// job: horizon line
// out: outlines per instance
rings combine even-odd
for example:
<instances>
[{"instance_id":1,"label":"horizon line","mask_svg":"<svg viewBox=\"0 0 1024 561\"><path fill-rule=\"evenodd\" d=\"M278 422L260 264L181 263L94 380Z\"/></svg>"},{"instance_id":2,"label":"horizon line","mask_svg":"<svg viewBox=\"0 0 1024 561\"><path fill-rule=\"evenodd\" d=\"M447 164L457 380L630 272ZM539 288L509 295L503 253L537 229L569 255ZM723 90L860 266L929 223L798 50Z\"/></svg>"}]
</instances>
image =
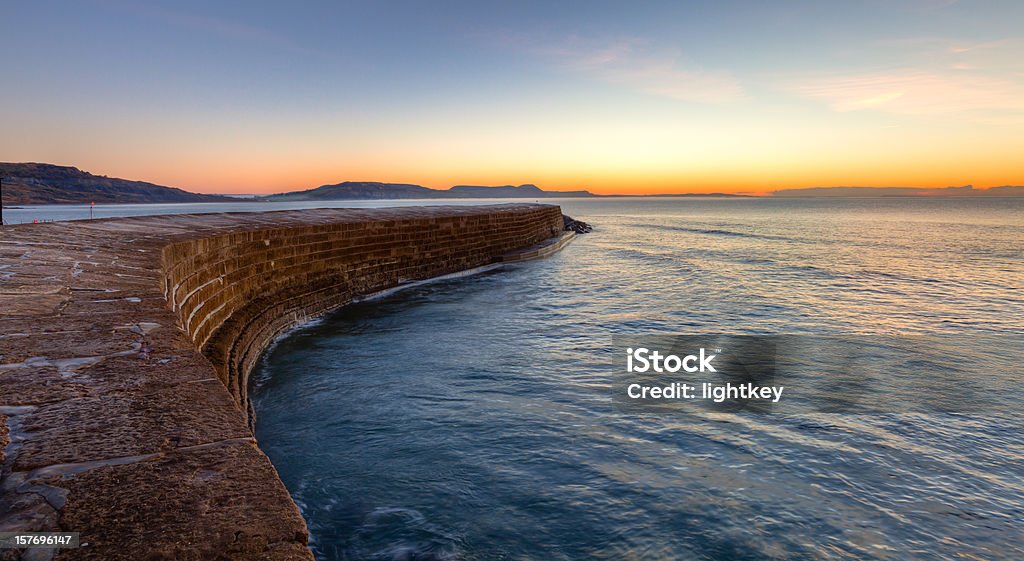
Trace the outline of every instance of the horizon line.
<instances>
[{"instance_id":1,"label":"horizon line","mask_svg":"<svg viewBox=\"0 0 1024 561\"><path fill-rule=\"evenodd\" d=\"M121 177L90 172L75 165L59 164L36 161L0 162L0 165L33 165L71 168L96 177L139 182L176 189L197 194L264 197L297 193L348 183L369 183L387 185L410 185L441 192L450 191L453 187L466 186L493 188L534 186L546 194L566 192L585 192L594 197L725 196L760 197L771 197L778 193L794 191L817 191L846 189L855 190L889 190L920 191L906 196L955 196L959 193L983 194L994 189L1024 187L1024 181L1017 183L1007 183L979 187L972 184L935 186L834 184L799 187L776 186L768 188L740 190L720 187L705 191L691 190L672 190L664 189L652 192L595 192L590 189L603 189L588 186L572 187L542 187L534 182L516 183L495 183L489 184L465 182L455 183L446 187L435 187L407 181L355 180L347 179L331 183L322 183L313 187L285 188L274 188L258 191L226 190L222 191L200 190L194 187L177 187L172 184L159 183L146 179L128 179ZM5 179L14 179L19 176L5 175Z\"/></svg>"}]
</instances>

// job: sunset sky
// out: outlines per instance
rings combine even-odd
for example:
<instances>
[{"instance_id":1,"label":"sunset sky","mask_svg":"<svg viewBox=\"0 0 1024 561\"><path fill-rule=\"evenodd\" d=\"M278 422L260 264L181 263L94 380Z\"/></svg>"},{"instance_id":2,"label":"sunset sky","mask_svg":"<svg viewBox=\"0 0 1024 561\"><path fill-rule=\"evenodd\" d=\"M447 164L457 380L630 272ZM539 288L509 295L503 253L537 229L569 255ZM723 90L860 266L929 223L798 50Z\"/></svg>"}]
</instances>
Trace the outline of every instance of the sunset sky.
<instances>
[{"instance_id":1,"label":"sunset sky","mask_svg":"<svg viewBox=\"0 0 1024 561\"><path fill-rule=\"evenodd\" d=\"M265 193L302 189L345 180L409 182L442 189L454 184L536 184L546 189L589 189L597 193L742 192L829 185L922 186L1024 184L1024 1L928 0L689 2L306 2L76 1L70 2L5 2L1 19L0 161L33 161L72 165L99 174L150 181L201 192Z\"/></svg>"}]
</instances>

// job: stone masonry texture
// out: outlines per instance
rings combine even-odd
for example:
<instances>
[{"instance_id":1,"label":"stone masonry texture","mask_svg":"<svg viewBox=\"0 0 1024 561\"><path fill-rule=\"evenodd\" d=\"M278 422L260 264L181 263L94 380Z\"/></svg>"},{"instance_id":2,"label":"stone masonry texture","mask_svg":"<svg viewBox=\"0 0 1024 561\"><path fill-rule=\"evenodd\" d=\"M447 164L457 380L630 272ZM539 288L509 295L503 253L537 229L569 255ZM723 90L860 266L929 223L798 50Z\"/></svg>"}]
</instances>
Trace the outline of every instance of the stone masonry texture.
<instances>
[{"instance_id":1,"label":"stone masonry texture","mask_svg":"<svg viewBox=\"0 0 1024 561\"><path fill-rule=\"evenodd\" d=\"M563 219L557 205L512 204L508 205L305 210L258 213L171 215L0 227L0 531L80 531L82 548L57 550L55 560L310 560L306 525L266 456L251 434L252 415L247 393L249 371L269 342L289 328L360 297L398 285L491 264L511 254L534 255L546 243L562 237ZM0 561L50 559L53 550L0 550Z\"/></svg>"}]
</instances>

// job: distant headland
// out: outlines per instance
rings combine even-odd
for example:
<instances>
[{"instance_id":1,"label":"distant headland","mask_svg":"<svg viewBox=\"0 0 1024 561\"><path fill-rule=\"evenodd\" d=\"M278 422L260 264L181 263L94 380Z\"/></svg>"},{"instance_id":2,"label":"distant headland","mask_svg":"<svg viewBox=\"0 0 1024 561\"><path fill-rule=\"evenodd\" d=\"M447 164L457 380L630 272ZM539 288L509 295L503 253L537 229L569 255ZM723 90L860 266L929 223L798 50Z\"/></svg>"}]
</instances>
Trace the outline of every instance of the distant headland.
<instances>
[{"instance_id":1,"label":"distant headland","mask_svg":"<svg viewBox=\"0 0 1024 561\"><path fill-rule=\"evenodd\" d=\"M0 177L3 181L3 202L7 205L30 204L87 204L91 202L111 204L154 203L232 202L237 202L237 197L194 193L171 187L92 174L73 167L42 163L0 163ZM278 202L283 201L387 200L394 199L525 199L618 197L635 195L598 195L585 190L563 191L544 190L534 184L493 186L457 185L447 189L435 189L413 184L358 181L346 181L340 183L320 186L312 189L255 197L256 201ZM717 193L687 194L656 195L674 197L742 197L746 195Z\"/></svg>"},{"instance_id":2,"label":"distant headland","mask_svg":"<svg viewBox=\"0 0 1024 561\"><path fill-rule=\"evenodd\" d=\"M3 183L3 204L8 205L31 204L87 204L91 202L105 204L237 202L237 197L196 193L142 181L127 180L92 174L73 167L42 163L0 163L0 177ZM310 189L255 197L258 202L420 199L519 199L649 197L745 197L749 195L717 192L645 195L613 195L595 194L585 190L560 191L543 189L533 184L492 186L456 185L447 189L436 189L414 184L359 181L346 181ZM851 198L856 197L1024 197L1024 186L1003 186L980 190L968 185L963 187L931 188L893 187L821 187L773 190L768 195L773 197Z\"/></svg>"},{"instance_id":3,"label":"distant headland","mask_svg":"<svg viewBox=\"0 0 1024 561\"><path fill-rule=\"evenodd\" d=\"M325 185L309 190L277 194L266 197L270 201L354 200L365 199L401 199L496 198L520 198L593 197L598 196L586 191L545 191L533 184L496 186L457 185L445 190L435 189L413 184L345 181L337 184Z\"/></svg>"},{"instance_id":4,"label":"distant headland","mask_svg":"<svg viewBox=\"0 0 1024 561\"><path fill-rule=\"evenodd\" d=\"M4 205L17 204L72 204L93 202L102 204L228 202L235 199L218 195L199 194L146 182L121 179L92 174L73 167L41 163L0 163L0 178L3 184L3 201Z\"/></svg>"}]
</instances>

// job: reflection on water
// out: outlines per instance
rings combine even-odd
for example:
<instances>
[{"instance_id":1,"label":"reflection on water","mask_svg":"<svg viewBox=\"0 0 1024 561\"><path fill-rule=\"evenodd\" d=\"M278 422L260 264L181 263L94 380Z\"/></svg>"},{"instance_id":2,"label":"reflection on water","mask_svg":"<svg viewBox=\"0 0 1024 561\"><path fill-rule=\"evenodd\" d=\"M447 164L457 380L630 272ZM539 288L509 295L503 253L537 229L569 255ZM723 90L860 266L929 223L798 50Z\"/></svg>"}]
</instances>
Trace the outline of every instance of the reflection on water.
<instances>
[{"instance_id":1,"label":"reflection on water","mask_svg":"<svg viewBox=\"0 0 1024 561\"><path fill-rule=\"evenodd\" d=\"M996 405L964 411L894 409L866 414L799 411L793 414L742 414L695 409L670 415L622 410L608 396L619 354L613 336L659 332L864 337L896 354L899 346L930 338L976 342L974 354L1006 355L1024 330L1024 245L1024 201L882 200L815 201L685 200L563 201L566 212L599 227L556 256L473 277L420 286L381 300L354 305L288 336L268 353L256 376L257 436L306 516L319 559L984 559L1024 559L1024 400L1009 392ZM901 375L927 380L940 353L922 345ZM1011 387L1024 377L1018 369L990 373ZM963 385L949 383L936 391L957 393Z\"/></svg>"}]
</instances>

